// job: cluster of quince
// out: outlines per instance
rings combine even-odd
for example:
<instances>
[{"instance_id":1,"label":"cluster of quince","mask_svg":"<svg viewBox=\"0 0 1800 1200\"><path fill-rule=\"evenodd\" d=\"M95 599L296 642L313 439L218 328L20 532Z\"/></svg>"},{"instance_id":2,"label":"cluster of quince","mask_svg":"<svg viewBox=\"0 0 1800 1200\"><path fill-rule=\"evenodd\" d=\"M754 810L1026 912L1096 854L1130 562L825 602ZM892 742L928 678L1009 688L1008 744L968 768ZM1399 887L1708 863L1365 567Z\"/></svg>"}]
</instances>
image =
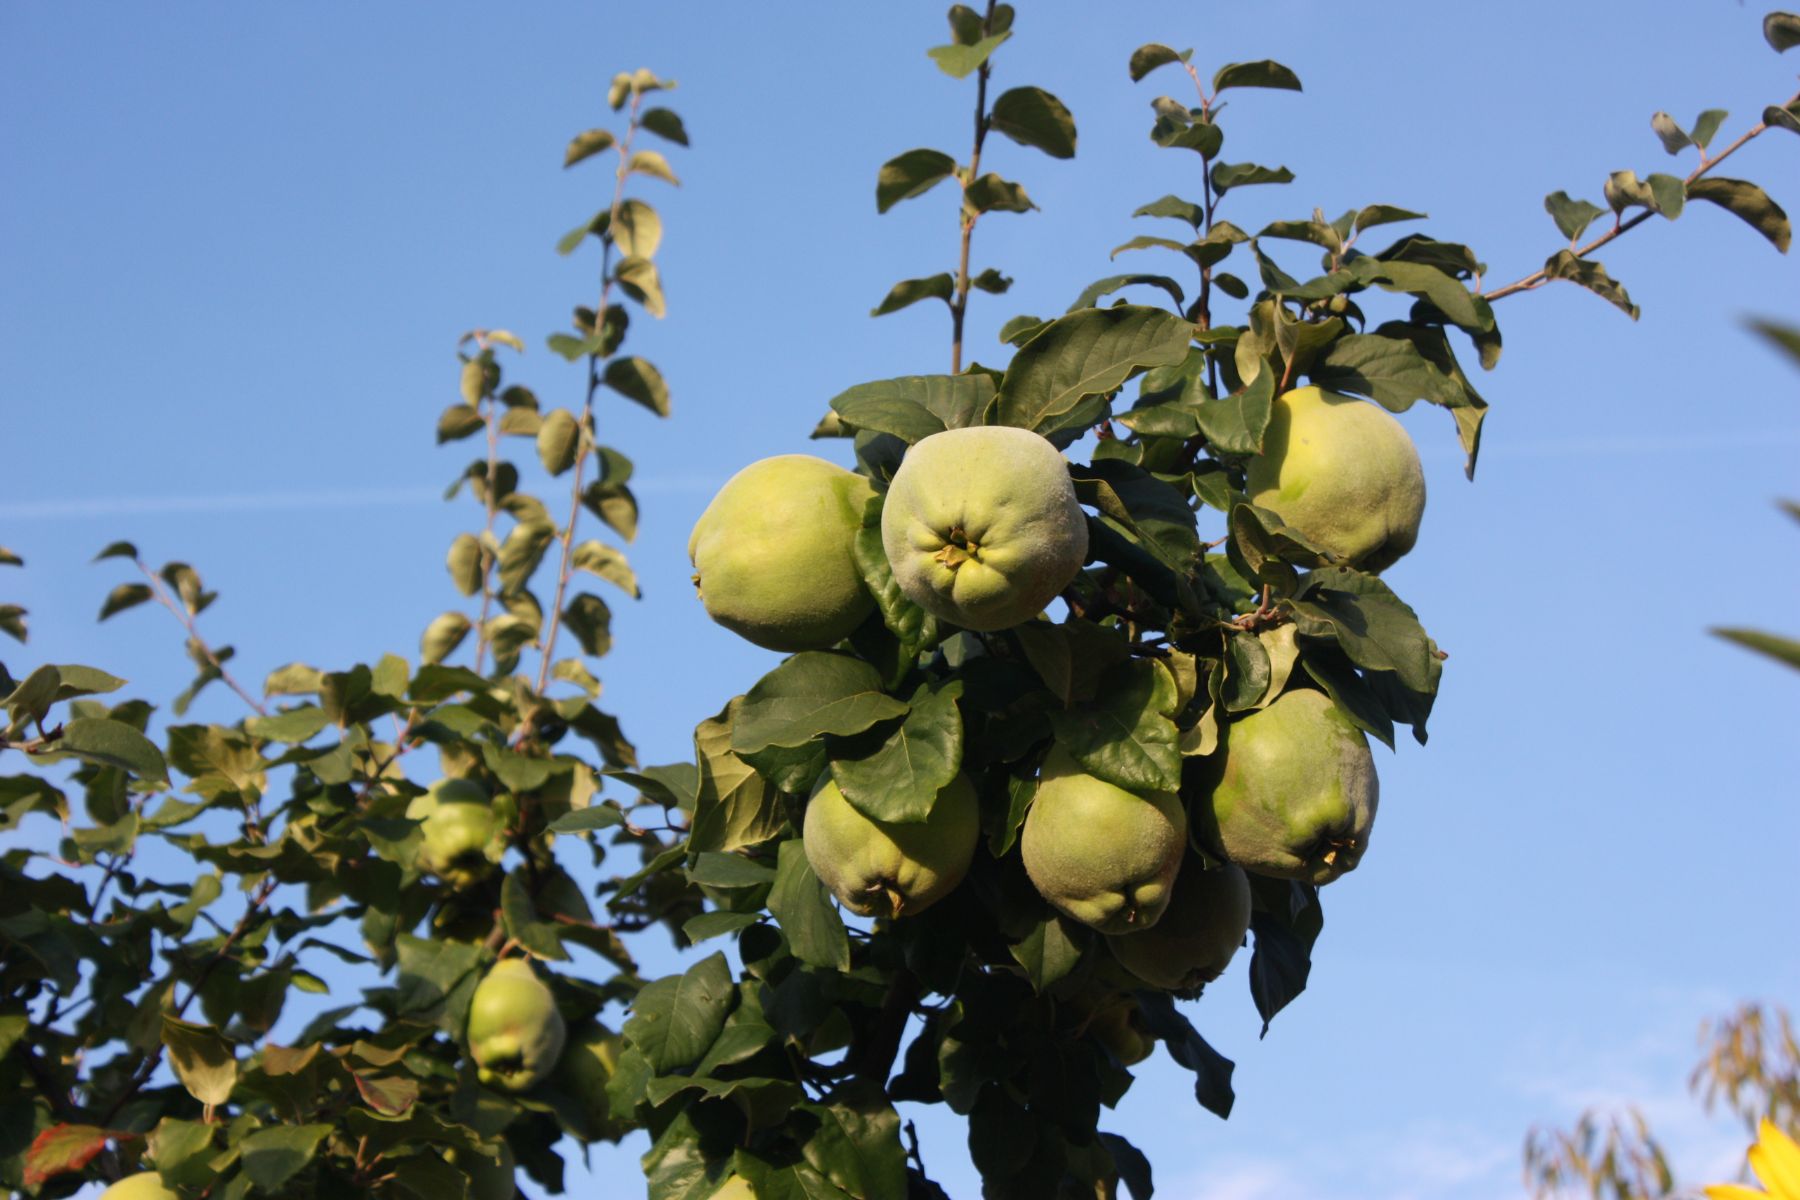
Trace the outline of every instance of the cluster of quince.
<instances>
[{"instance_id":1,"label":"cluster of quince","mask_svg":"<svg viewBox=\"0 0 1800 1200\"><path fill-rule=\"evenodd\" d=\"M1270 703L1231 722L1193 795L1130 791L1090 774L1059 744L1048 747L1019 839L1024 868L1048 904L1105 935L1115 958L1139 980L1154 987L1188 991L1219 975L1244 939L1252 910L1247 872L1323 885L1355 867L1366 846L1377 804L1377 777L1365 736L1327 695L1298 681ZM881 541L894 581L907 598L940 621L979 634L1033 622L1074 580L1088 557L1088 527L1062 453L1035 431L1003 426L973 426L935 433L911 445L892 477L880 510ZM876 608L852 546L875 490L867 478L815 457L785 455L758 461L729 480L700 517L688 544L699 595L712 619L761 647L790 652L831 649L850 635ZM1247 496L1340 562L1379 572L1413 546L1425 502L1424 478L1415 447L1397 420L1370 402L1303 387L1276 398L1262 453L1247 464ZM809 863L841 904L860 915L891 918L917 914L953 891L970 866L981 830L976 786L959 773L918 823L883 822L857 809L827 776L808 800L802 833Z\"/></svg>"}]
</instances>

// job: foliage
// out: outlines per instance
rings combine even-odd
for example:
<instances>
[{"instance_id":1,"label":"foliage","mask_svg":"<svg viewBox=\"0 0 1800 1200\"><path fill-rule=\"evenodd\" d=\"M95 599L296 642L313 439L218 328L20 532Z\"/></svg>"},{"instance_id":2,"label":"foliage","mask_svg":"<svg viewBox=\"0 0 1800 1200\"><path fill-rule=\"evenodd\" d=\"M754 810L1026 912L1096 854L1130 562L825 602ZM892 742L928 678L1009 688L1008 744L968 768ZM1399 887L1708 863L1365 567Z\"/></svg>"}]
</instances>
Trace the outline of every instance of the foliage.
<instances>
[{"instance_id":1,"label":"foliage","mask_svg":"<svg viewBox=\"0 0 1800 1200\"><path fill-rule=\"evenodd\" d=\"M989 132L1060 159L1076 153L1075 119L1054 95L1023 85L987 100L996 54L1015 31L1011 5L950 8L951 39L929 57L976 92L970 157L916 148L879 167L878 210L956 179L960 192L957 269L897 284L875 315L938 297L951 314L951 372L856 384L839 395L814 435L846 437L875 495L845 533L875 611L842 643L791 655L695 729L693 762L642 766L589 665L611 647L610 605L579 573L639 595L625 552L639 525L630 459L598 437L607 392L666 416L671 392L658 366L621 352L633 314L665 315L659 214L626 186L678 182L664 149L688 145L686 124L654 99L674 85L642 70L613 78L608 101L624 125L579 133L564 165L615 155L611 201L557 244L566 255L599 241L599 293L547 347L588 370L580 408L547 407L501 368L525 344L506 330L474 329L459 342L459 395L437 418L437 441L486 440L447 490L478 505L477 527L452 540L445 564L464 602L429 621L414 665L396 654L334 670L291 663L251 693L198 628L215 597L187 563L153 570L128 542L101 552L138 570L104 600L102 620L155 599L180 620L197 675L164 717L105 671L55 663L0 678L1 744L31 769L0 776L0 824L46 815L63 828L53 850L15 842L0 862L0 1184L45 1197L148 1170L185 1196L484 1196L516 1166L552 1193L564 1186L560 1145L648 1133L643 1166L652 1200L939 1197L894 1104L941 1102L968 1121L970 1151L990 1197L1151 1195L1151 1165L1103 1122L1151 1039L1192 1075L1197 1103L1228 1116L1234 1071L1177 1006L1200 990L1159 990L1128 974L1095 930L1049 906L1026 875L1018 845L1051 747L1131 804L1154 792L1176 811L1202 804L1235 720L1306 688L1390 748L1401 725L1423 744L1446 656L1379 575L1340 561L1245 494L1277 398L1305 380L1401 412L1420 401L1448 410L1472 475L1487 405L1457 359L1461 341L1491 370L1502 349L1492 301L1564 277L1630 306L1591 252L1656 214L1673 220L1690 197L1725 206L1785 248L1787 219L1756 185L1711 176L1712 167L1769 127L1800 132L1794 100L1709 159L1723 114L1653 127L1671 153L1698 146L1702 163L1686 178L1616 172L1605 190L1614 226L1586 247L1573 244L1601 209L1553 196L1552 215L1569 243L1538 274L1489 292L1472 248L1413 232L1369 253L1365 232L1425 216L1388 203L1259 224L1246 211L1294 172L1224 156L1223 92L1301 90L1296 73L1275 61L1229 63L1203 78L1187 51L1146 44L1127 63L1133 81L1186 74L1197 103L1155 98L1150 139L1194 165L1198 199L1168 195L1135 210L1179 234L1134 236L1113 253L1177 253L1183 274L1112 274L1086 287L1062 316L1009 321L1005 367L963 366L963 321L973 292L1005 293L1012 280L969 264L980 218L1034 207L1021 185L982 167ZM1084 513L1089 556L1060 594L1063 615L976 634L921 611L882 548L882 496L912 443L976 425L1017 426L1087 460L1054 467ZM867 822L922 822L946 796L975 796L981 833L961 880L898 918L844 917L801 839L808 797L828 781ZM1251 879L1251 997L1263 1027L1305 988L1323 914L1317 885L1270 876ZM429 747L441 776L478 783L494 819L458 824L446 852L409 771ZM698 951L679 975L642 979L625 940L658 925ZM181 723L196 695L218 681L251 710L234 724ZM567 496L566 517L524 487L535 468L502 455L520 437ZM469 1011L498 959L508 965L473 1031ZM1287 241L1319 250L1316 272L1277 262ZM296 1013L307 1020L289 1047L268 1036ZM0 628L23 641L25 613L4 606ZM1795 41L1792 17L1769 26L1777 50ZM599 1022L611 1005L631 1012L618 1033ZM577 536L589 515L611 536ZM1176 844L1188 871L1208 860Z\"/></svg>"}]
</instances>

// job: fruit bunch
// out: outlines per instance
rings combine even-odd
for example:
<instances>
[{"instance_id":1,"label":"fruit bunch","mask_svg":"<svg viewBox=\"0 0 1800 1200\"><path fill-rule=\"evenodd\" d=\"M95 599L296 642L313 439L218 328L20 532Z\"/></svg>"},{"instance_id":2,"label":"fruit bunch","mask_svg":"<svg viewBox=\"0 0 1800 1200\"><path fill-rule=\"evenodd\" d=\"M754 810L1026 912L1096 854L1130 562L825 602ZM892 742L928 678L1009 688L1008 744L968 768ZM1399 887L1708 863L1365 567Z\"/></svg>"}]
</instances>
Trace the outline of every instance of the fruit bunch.
<instances>
[{"instance_id":1,"label":"fruit bunch","mask_svg":"<svg viewBox=\"0 0 1800 1200\"><path fill-rule=\"evenodd\" d=\"M1212 629L1172 622L1173 636L1143 642L1128 603L1096 621L1094 596L1121 592L1120 569L1093 559L1093 545L1107 532L1082 507L1075 470L1050 438L1017 426L971 424L930 434L906 447L891 470L857 473L805 454L755 462L728 481L700 517L689 544L698 595L712 619L756 644L805 659L862 657L882 666L887 697L961 689L955 744L896 748L933 760L925 795L898 797L827 734L757 764L779 789L807 794L799 826L810 869L844 908L862 917L905 921L947 900L971 872L985 838L990 860L1016 861L1049 909L1102 935L1107 953L1078 976L1090 1028L1126 1062L1141 1058L1128 991L1149 988L1191 995L1225 969L1252 922L1252 877L1322 886L1356 867L1366 850L1377 805L1377 777L1365 734L1314 679L1292 667L1227 721L1194 679L1208 647L1242 635L1295 645L1263 595L1247 614L1218 613ZM1413 547L1425 501L1418 454L1398 421L1370 402L1306 386L1274 399L1262 451L1243 464L1244 499L1339 568L1370 577ZM1035 724L1047 736L972 747L968 725L993 735L995 724L967 711L980 675L1000 663L1026 665L1066 701ZM1111 688L1145 690L1184 753L1175 786L1148 786L1105 724ZM1046 611L1061 599L1068 618L1058 626Z\"/></svg>"}]
</instances>

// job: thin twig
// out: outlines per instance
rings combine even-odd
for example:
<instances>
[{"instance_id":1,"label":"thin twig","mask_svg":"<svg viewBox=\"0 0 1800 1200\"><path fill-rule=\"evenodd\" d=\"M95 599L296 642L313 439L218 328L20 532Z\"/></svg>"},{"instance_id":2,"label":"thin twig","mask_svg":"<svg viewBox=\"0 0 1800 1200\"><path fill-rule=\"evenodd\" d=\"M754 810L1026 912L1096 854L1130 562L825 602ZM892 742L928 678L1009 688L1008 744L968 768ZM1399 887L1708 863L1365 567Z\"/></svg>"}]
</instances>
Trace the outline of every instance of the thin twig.
<instances>
[{"instance_id":1,"label":"thin twig","mask_svg":"<svg viewBox=\"0 0 1800 1200\"><path fill-rule=\"evenodd\" d=\"M1583 247L1572 250L1576 258L1585 258L1646 221L1654 214L1650 209L1646 209L1625 220L1616 220L1613 227ZM1767 124L1759 122L1716 156L1708 158L1702 150L1702 164L1684 178L1684 187L1697 181L1751 140L1767 130ZM1545 269L1541 269L1510 284L1479 294L1490 302L1516 293L1537 289L1552 280ZM1789 107L1800 102L1799 92L1786 103Z\"/></svg>"},{"instance_id":2,"label":"thin twig","mask_svg":"<svg viewBox=\"0 0 1800 1200\"><path fill-rule=\"evenodd\" d=\"M969 268L972 233L980 214L972 209L967 202L967 190L978 179L981 154L989 124L985 98L991 70L989 61L984 60L978 70L977 98L973 147L967 174L963 181L964 202L961 211L960 256L954 296L950 306L953 324L952 374L961 373L964 321L971 286ZM989 0L983 26L984 34L990 28L995 9L995 0Z\"/></svg>"},{"instance_id":3,"label":"thin twig","mask_svg":"<svg viewBox=\"0 0 1800 1200\"><path fill-rule=\"evenodd\" d=\"M547 687L555 646L560 630L563 599L571 573L574 534L582 506L582 483L585 465L591 449L588 436L596 397L601 383L599 367L602 355L597 351L588 356L588 382L578 434L576 459L574 465L569 519L561 534L560 565L554 597L549 613L549 630L544 642L536 689L540 696ZM611 263L630 159L631 144L637 130L642 93L635 93L632 98L625 135L618 149L620 157L606 235L603 239L602 288L594 319L595 335L603 335L614 280ZM521 730L520 741L530 731L528 722Z\"/></svg>"},{"instance_id":4,"label":"thin twig","mask_svg":"<svg viewBox=\"0 0 1800 1200\"><path fill-rule=\"evenodd\" d=\"M268 716L266 708L234 678L211 648L199 634L192 614L187 611L185 605L178 605L170 595L160 579L141 558L134 556L133 560L148 581L153 594L184 626L193 645L198 648L207 661L229 687L260 716Z\"/></svg>"}]
</instances>

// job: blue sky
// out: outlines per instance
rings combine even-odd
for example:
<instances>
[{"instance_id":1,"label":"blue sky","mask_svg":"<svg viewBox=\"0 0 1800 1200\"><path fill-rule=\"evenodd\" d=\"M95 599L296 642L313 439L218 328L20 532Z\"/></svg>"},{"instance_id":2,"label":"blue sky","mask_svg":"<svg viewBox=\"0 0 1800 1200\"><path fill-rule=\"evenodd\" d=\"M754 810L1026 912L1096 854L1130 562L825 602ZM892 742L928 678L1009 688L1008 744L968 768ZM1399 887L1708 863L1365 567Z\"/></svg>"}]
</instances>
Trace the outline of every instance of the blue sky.
<instances>
[{"instance_id":1,"label":"blue sky","mask_svg":"<svg viewBox=\"0 0 1800 1200\"><path fill-rule=\"evenodd\" d=\"M242 5L1 7L0 345L7 367L0 450L0 541L28 559L0 587L32 611L33 643L7 662L88 661L163 699L187 682L178 628L159 611L91 621L119 571L87 561L114 537L196 564L222 597L204 623L253 681L287 660L337 665L415 649L425 621L453 603L442 552L473 510L437 497L472 451L433 448L435 413L456 394L455 336L478 324L518 330L531 350L509 373L551 403L579 405L581 378L542 346L591 291L592 258L558 258L554 240L605 202L603 169L559 170L567 137L604 119L609 75L642 65L672 77L695 148L671 155L684 186L641 190L665 215L666 321L634 320L631 348L661 364L675 395L669 423L622 403L601 414L602 437L635 457L645 520L632 554L648 599L618 604L605 694L650 762L686 757L690 728L777 661L706 621L688 586L685 535L714 488L754 457L845 448L804 440L831 395L858 381L948 369L947 320L934 306L868 319L892 281L954 266L955 204L946 190L876 216L872 192L878 164L915 145L966 155L971 87L938 74L923 49L945 39L940 5ZM1604 255L1645 312L1638 323L1563 283L1498 305L1507 353L1478 384L1493 406L1478 482L1464 483L1449 421L1435 410L1406 416L1425 458L1431 500L1419 549L1388 575L1451 655L1428 749L1377 750L1385 801L1365 866L1330 889L1312 986L1260 1043L1240 960L1192 1015L1238 1066L1238 1111L1224 1124L1193 1106L1173 1065L1150 1065L1110 1126L1148 1150L1170 1200L1516 1195L1518 1143L1528 1125L1627 1097L1647 1103L1694 1179L1727 1171L1743 1139L1703 1117L1682 1092L1699 1021L1741 998L1800 1001L1793 943L1797 678L1703 633L1711 622L1800 630L1800 534L1771 502L1800 492L1800 376L1742 329L1751 314L1800 320L1796 265L1722 211L1696 204L1672 229L1653 221ZM1447 4L1092 5L1025 2L995 85L1039 84L1066 100L1081 128L1077 158L1059 163L995 138L988 162L1024 184L1043 211L982 222L973 259L1017 277L1010 296L976 298L968 338L977 360L1003 361L994 331L1015 312L1059 312L1090 279L1159 262L1108 263L1109 248L1151 228L1130 210L1167 192L1197 192L1192 163L1150 145L1148 101L1182 80L1128 81L1125 58L1145 40L1195 47L1199 64L1274 56L1298 70L1306 94L1238 92L1224 115L1228 157L1290 166L1295 185L1239 192L1222 214L1245 227L1378 201L1430 212L1432 235L1473 243L1498 283L1529 273L1559 242L1540 200L1556 188L1595 199L1609 169L1672 170L1648 126L1651 112L1729 108L1723 141L1791 92L1800 59L1763 46L1757 6L1655 0ZM1775 131L1727 165L1800 212L1800 139ZM958 1200L977 1192L954 1122L922 1119L926 1161ZM637 1143L592 1157L596 1178L631 1192ZM219 689L201 712L233 720L233 698Z\"/></svg>"}]
</instances>

